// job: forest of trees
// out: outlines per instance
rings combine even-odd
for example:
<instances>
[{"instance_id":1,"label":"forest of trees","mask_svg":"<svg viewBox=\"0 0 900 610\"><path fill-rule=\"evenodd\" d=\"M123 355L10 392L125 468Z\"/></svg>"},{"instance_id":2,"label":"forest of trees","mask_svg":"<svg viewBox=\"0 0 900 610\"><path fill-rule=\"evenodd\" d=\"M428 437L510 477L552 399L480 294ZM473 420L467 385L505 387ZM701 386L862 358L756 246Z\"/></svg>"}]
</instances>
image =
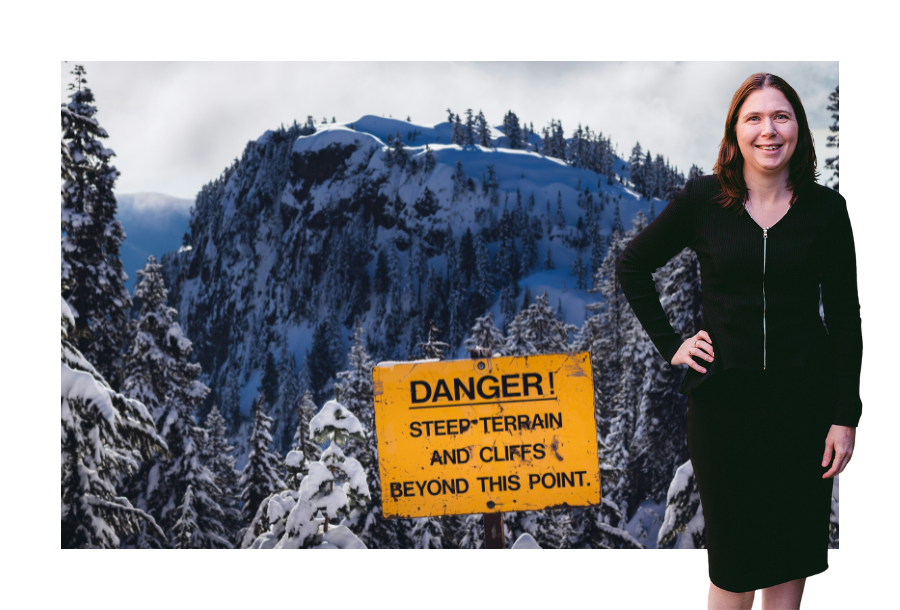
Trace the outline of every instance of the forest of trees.
<instances>
[{"instance_id":1,"label":"forest of trees","mask_svg":"<svg viewBox=\"0 0 900 610\"><path fill-rule=\"evenodd\" d=\"M508 544L528 533L543 548L641 548L645 545L623 529L645 499L669 503L659 545L672 546L678 532L703 545L702 519L689 467L684 422L687 400L677 392L683 372L663 362L627 304L615 277L615 263L627 243L654 218L640 211L626 229L616 199L600 185L620 182L611 140L580 126L568 140L555 119L540 138L511 111L503 118L504 147L527 149L597 173L597 187L578 185L578 219L566 219L560 199L538 203L534 192L501 193L492 165L477 185L457 162L453 197L482 199L479 230L399 230L391 240L377 240L379 228L402 226L405 203L368 189L355 193L360 206L331 215L303 210L306 231L286 232L299 217L299 210L274 203L286 180L305 168L290 150L298 136L316 133L314 120L275 130L265 144L250 143L242 156L198 193L184 251L148 259L130 296L119 256L125 233L116 218L115 170L83 67L75 66L69 104L62 105L61 270L62 391L62 546L161 548L479 548L483 543L480 515L387 520L382 517L371 369L376 361L445 358L461 346L480 346L505 356L590 351L604 501L597 507L505 513ZM692 251L684 250L653 276L674 328L685 337L698 329L701 312L700 266ZM571 271L577 287L597 296L581 326L565 323L561 306L520 281L538 269L553 269L555 248L577 252ZM653 157L636 145L628 162L629 186L646 198L668 199L686 179L660 155ZM455 144L495 148L484 114L467 110L463 119L449 111ZM425 175L436 167L429 150L414 164L398 131L384 153L389 172ZM263 264L253 236L284 233L270 271L275 279L254 295L257 268ZM425 187L407 217L425 223L440 206L437 195ZM312 330L311 345L298 363L285 327L304 323ZM177 310L186 281L202 280L205 296L187 315ZM204 260L207 243L229 244L230 259ZM222 202L237 193L234 216L225 219ZM348 350L343 348L342 329L352 331ZM613 221L605 227L600 213L610 209ZM243 408L247 391L254 395L249 412ZM538 244L552 235L553 244L542 251ZM500 322L488 311L499 302ZM255 370L259 384L248 386Z\"/></svg>"}]
</instances>

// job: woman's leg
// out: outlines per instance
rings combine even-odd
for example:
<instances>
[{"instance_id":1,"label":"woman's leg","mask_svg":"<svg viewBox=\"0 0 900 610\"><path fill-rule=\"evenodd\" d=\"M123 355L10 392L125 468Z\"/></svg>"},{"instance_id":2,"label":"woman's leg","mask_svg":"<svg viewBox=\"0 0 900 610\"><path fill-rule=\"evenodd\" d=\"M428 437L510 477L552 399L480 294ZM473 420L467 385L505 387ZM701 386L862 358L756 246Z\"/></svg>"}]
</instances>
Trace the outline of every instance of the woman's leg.
<instances>
[{"instance_id":1,"label":"woman's leg","mask_svg":"<svg viewBox=\"0 0 900 610\"><path fill-rule=\"evenodd\" d=\"M732 592L719 588L710 581L710 586L708 598L708 610L751 610L754 598L754 591L739 593Z\"/></svg>"},{"instance_id":2,"label":"woman's leg","mask_svg":"<svg viewBox=\"0 0 900 610\"><path fill-rule=\"evenodd\" d=\"M763 610L799 610L800 604L805 584L806 578L801 578L763 589L762 590L762 606Z\"/></svg>"}]
</instances>

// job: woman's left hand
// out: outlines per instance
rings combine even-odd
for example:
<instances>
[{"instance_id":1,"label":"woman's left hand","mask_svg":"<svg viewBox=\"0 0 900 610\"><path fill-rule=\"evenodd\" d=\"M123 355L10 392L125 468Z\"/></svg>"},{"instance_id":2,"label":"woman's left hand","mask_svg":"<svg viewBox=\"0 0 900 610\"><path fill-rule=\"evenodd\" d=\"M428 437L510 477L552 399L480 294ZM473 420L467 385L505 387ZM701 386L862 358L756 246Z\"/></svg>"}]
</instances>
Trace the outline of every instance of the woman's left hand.
<instances>
[{"instance_id":1,"label":"woman's left hand","mask_svg":"<svg viewBox=\"0 0 900 610\"><path fill-rule=\"evenodd\" d=\"M822 478L831 478L843 471L850 460L854 449L855 441L856 428L838 425L832 425L827 435L825 443L825 449L822 466L827 466L832 459L832 453L834 453L834 459L831 468L824 474Z\"/></svg>"}]
</instances>

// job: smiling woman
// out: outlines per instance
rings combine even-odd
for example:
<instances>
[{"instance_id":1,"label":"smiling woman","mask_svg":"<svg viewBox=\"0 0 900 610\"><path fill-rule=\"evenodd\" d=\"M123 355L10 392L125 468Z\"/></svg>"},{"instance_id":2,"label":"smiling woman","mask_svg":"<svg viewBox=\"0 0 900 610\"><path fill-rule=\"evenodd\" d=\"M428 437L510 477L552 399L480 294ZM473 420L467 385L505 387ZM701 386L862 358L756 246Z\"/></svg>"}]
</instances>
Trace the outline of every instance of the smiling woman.
<instances>
[{"instance_id":1,"label":"smiling woman","mask_svg":"<svg viewBox=\"0 0 900 610\"><path fill-rule=\"evenodd\" d=\"M845 199L833 190L816 184L816 157L804 109L795 91L778 76L763 73L751 75L733 95L713 175L691 179L654 220L630 241L618 261L617 274L630 306L662 356L673 365L689 365L680 393L688 395L687 431L689 451L705 520L710 584L709 608L751 608L755 589L762 589L763 607L798 608L807 577L826 571L832 478L844 469L852 454L862 407L859 395L862 343L854 241ZM699 332L685 340L673 329L655 291L652 273L687 246L696 252L700 265L703 306ZM819 316L820 297L826 319Z\"/></svg>"}]
</instances>

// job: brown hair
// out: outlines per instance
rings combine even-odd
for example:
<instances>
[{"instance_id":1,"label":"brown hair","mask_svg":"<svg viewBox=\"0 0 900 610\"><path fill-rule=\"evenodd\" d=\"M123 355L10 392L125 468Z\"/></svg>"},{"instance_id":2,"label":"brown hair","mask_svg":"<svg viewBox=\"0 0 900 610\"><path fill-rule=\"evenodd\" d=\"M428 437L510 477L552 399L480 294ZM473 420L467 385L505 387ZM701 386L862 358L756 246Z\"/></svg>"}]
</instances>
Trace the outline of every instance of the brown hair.
<instances>
[{"instance_id":1,"label":"brown hair","mask_svg":"<svg viewBox=\"0 0 900 610\"><path fill-rule=\"evenodd\" d=\"M734 94L727 116L724 135L719 148L718 159L712 170L718 177L723 191L715 201L727 209L734 209L741 214L743 210L743 203L747 197L748 192L743 173L744 160L736 138L736 127L739 111L749 95L756 90L772 87L782 92L792 107L798 123L798 142L790 160L790 172L788 180L788 187L792 193L791 206L795 202L800 193L812 186L818 177L813 139L803 106L796 92L788 83L778 76L767 73L756 73L747 78Z\"/></svg>"}]
</instances>

